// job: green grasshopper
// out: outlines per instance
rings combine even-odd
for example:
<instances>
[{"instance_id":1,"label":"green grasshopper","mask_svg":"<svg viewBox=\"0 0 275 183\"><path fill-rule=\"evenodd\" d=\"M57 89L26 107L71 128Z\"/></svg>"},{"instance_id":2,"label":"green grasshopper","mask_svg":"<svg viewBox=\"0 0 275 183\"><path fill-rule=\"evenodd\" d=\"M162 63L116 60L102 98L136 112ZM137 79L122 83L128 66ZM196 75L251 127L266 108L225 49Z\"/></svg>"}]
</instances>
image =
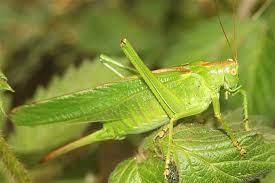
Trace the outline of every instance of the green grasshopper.
<instances>
[{"instance_id":1,"label":"green grasshopper","mask_svg":"<svg viewBox=\"0 0 275 183\"><path fill-rule=\"evenodd\" d=\"M112 60L108 57L103 55L101 57L105 65L118 64L116 65L133 72L138 72L140 76L125 77L121 81L107 84L92 89L86 90L71 94L58 97L19 107L13 110L11 114L11 120L17 125L31 126L55 123L61 123L71 124L85 122L103 122L103 128L96 132L58 149L46 156L45 160L49 160L74 149L94 142L112 139L122 139L131 134L137 134L147 132L165 125L169 133L169 144L172 144L172 138L173 124L178 120L182 118L198 114L206 110L212 102L215 116L231 139L235 147L240 150L241 154L245 154L245 150L240 146L234 134L227 124L223 119L221 115L219 97L221 88L232 94L241 93L244 100L244 125L246 130L249 130L246 97L245 91L238 86L238 61L230 59L225 61L211 62L198 62L181 66L157 70L151 72L145 65L127 40L123 39L121 42L121 47L127 57L137 70L130 69ZM170 153L168 152L166 160L167 166L170 160Z\"/></svg>"},{"instance_id":2,"label":"green grasshopper","mask_svg":"<svg viewBox=\"0 0 275 183\"><path fill-rule=\"evenodd\" d=\"M101 60L103 64L122 78L120 81L106 84L98 87L34 103L27 105L21 106L13 110L10 116L13 123L17 125L31 126L58 123L73 124L87 122L99 122L103 123L102 129L66 145L48 154L43 160L46 161L68 152L79 147L96 142L111 139L124 139L127 135L144 133L158 128L164 126L163 130L156 136L156 140L168 134L168 148L173 140L172 134L175 122L182 118L199 114L206 110L212 103L216 119L220 123L235 147L239 150L241 155L245 154L246 150L241 147L232 130L222 117L220 110L220 92L223 88L226 93L234 95L238 93L243 96L244 122L244 126L245 130L249 130L246 92L238 84L239 79L238 74L238 63L236 58L223 61L209 62L202 61L175 67L151 71L149 69L140 58L128 40L122 39L120 46L127 57L135 68L135 69L125 66L105 55L101 55ZM165 176L169 177L169 165L172 160L170 149L169 147L165 161ZM120 68L135 74L134 76L126 77L113 67L113 65Z\"/></svg>"}]
</instances>

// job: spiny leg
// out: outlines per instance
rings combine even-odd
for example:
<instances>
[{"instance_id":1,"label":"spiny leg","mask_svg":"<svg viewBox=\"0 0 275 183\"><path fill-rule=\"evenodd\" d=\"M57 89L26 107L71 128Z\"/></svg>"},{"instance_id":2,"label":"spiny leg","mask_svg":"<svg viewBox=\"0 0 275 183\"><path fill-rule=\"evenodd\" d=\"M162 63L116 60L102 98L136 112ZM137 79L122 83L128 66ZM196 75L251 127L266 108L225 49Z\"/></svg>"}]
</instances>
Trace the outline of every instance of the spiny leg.
<instances>
[{"instance_id":1,"label":"spiny leg","mask_svg":"<svg viewBox=\"0 0 275 183\"><path fill-rule=\"evenodd\" d=\"M173 127L174 121L175 121L181 117L182 117L182 109L185 107L181 99L177 96L169 89L162 83L159 80L149 69L144 63L136 52L132 46L127 40L128 39L122 39L121 43L121 47L123 51L127 57L131 62L152 92L167 115L170 119L169 125L169 131L168 150L166 158L165 166L165 170L164 175L165 173L166 179L169 175L169 167L171 152L170 153L171 149Z\"/></svg>"},{"instance_id":2,"label":"spiny leg","mask_svg":"<svg viewBox=\"0 0 275 183\"><path fill-rule=\"evenodd\" d=\"M249 126L248 113L248 108L247 95L245 90L241 89L237 91L238 94L238 92L242 95L243 99L243 105L242 103L243 107L244 118L243 120L244 124L244 128L246 131L250 131L251 130Z\"/></svg>"},{"instance_id":3,"label":"spiny leg","mask_svg":"<svg viewBox=\"0 0 275 183\"><path fill-rule=\"evenodd\" d=\"M103 129L97 131L93 133L83 137L66 145L59 148L46 155L41 161L42 163L48 161L57 157L61 155L71 151L79 147L80 147L93 143L97 142L111 139L115 139L114 135L113 134L109 134L109 132L103 128Z\"/></svg>"},{"instance_id":4,"label":"spiny leg","mask_svg":"<svg viewBox=\"0 0 275 183\"><path fill-rule=\"evenodd\" d=\"M235 95L239 93L242 96L243 100L242 106L243 108L243 116L244 114L243 123L244 128L246 131L250 131L251 130L249 126L248 113L248 108L247 95L245 90L241 89L241 87L240 85L237 89L232 91L233 90L229 90L225 93L232 93L232 95ZM227 99L227 94L226 97Z\"/></svg>"},{"instance_id":5,"label":"spiny leg","mask_svg":"<svg viewBox=\"0 0 275 183\"><path fill-rule=\"evenodd\" d=\"M220 109L219 94L214 94L212 97L213 108L214 110L215 116L218 121L222 126L225 131L230 138L234 146L239 150L241 155L242 155L246 154L246 150L240 146L240 144L237 139L235 135L234 134L233 130L227 125L226 121L222 118L221 114Z\"/></svg>"},{"instance_id":6,"label":"spiny leg","mask_svg":"<svg viewBox=\"0 0 275 183\"><path fill-rule=\"evenodd\" d=\"M101 54L100 57L100 62L107 68L119 76L119 77L124 78L125 78L125 75L124 75L115 68L116 67L128 72L132 73L133 74L137 74L138 72L134 69L130 67L124 65L115 60L108 56L103 54Z\"/></svg>"}]
</instances>

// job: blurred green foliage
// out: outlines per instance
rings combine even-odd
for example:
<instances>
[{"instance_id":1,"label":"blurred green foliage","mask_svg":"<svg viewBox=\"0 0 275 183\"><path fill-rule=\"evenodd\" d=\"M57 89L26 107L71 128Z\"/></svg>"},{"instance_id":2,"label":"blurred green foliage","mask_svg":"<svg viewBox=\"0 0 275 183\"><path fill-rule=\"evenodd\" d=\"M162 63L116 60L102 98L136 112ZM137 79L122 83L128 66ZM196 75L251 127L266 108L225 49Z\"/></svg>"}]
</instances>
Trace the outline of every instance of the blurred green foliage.
<instances>
[{"instance_id":1,"label":"blurred green foliage","mask_svg":"<svg viewBox=\"0 0 275 183\"><path fill-rule=\"evenodd\" d=\"M214 0L168 0L81 0L77 1L69 0L50 1L36 0L21 1L17 0L0 1L0 60L1 68L8 78L16 93L8 98L6 108L32 101L48 98L96 86L104 82L109 82L115 80L115 76L98 62L98 55L104 53L113 56L121 57L122 53L119 47L119 42L122 37L127 37L134 45L146 63L153 69L183 64L189 62L200 60L208 61L226 59L232 57L229 47L226 43L218 21ZM107 182L109 172L116 166L108 167L109 162L104 161L104 156L108 156L107 152L115 151L118 145L110 145L106 147L88 148L74 152L60 160L44 165L37 164L40 157L52 149L92 131L97 127L87 125L59 126L61 125L34 127L36 128L14 127L7 120L6 124L1 123L2 129L12 147L30 171L35 182ZM264 116L265 120L258 126L262 127L266 125L273 127L275 119L275 115L273 111L275 107L275 74L273 70L275 66L275 2L271 3L261 17L255 20L250 17L260 8L265 1L258 0L249 11L250 13L237 22L237 41L239 55L241 84L248 91L249 101L249 113ZM229 37L232 38L231 0L220 0L219 8L223 23ZM234 109L240 106L240 98L236 97L224 102L223 109ZM128 157L134 151L126 148L122 151L123 156L114 156L111 161L117 162ZM129 147L136 146L138 137L133 137L123 145ZM239 0L239 11L245 4L246 0ZM264 182L268 182L269 176L271 180L274 173L264 178Z\"/></svg>"}]
</instances>

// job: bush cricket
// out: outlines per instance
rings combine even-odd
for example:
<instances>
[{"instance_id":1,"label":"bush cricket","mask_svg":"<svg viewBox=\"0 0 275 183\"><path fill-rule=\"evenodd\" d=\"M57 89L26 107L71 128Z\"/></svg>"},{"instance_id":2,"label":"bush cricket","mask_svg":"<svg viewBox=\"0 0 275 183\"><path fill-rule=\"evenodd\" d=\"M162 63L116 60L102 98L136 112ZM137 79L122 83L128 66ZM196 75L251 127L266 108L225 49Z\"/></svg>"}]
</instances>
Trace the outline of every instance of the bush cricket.
<instances>
[{"instance_id":1,"label":"bush cricket","mask_svg":"<svg viewBox=\"0 0 275 183\"><path fill-rule=\"evenodd\" d=\"M105 55L101 55L101 60L104 65L121 77L120 81L107 84L94 88L38 102L22 106L13 110L10 116L13 123L17 125L31 126L58 123L63 123L70 124L88 122L99 122L103 123L103 128L98 131L66 145L56 150L45 156L44 161L52 159L60 155L82 146L96 142L111 139L122 139L131 134L137 134L147 132L163 126L165 126L161 132L155 138L161 138L168 133L168 147L170 146L173 140L172 136L174 123L179 119L201 113L207 109L212 102L215 117L242 156L246 153L245 149L241 147L232 130L222 116L220 110L220 92L223 88L227 94L241 94L243 97L244 121L244 129L249 131L246 93L239 85L237 53L233 59L212 62L200 61L185 65L151 71L143 62L127 39L122 39L120 46L127 57L135 68L135 69L125 66ZM172 154L168 148L165 161L165 176L169 178L169 165L172 158ZM133 76L126 77L114 68L116 67L124 69L134 74ZM228 42L229 42L224 30L222 26L222 28Z\"/></svg>"}]
</instances>

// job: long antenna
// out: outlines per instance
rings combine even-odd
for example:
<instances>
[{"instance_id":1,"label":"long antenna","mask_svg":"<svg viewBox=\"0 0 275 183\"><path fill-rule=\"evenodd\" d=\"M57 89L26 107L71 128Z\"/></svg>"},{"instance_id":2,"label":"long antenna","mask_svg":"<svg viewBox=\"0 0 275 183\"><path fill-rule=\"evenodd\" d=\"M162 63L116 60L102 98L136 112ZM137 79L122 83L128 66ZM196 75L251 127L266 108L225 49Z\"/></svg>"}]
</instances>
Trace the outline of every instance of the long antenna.
<instances>
[{"instance_id":1,"label":"long antenna","mask_svg":"<svg viewBox=\"0 0 275 183\"><path fill-rule=\"evenodd\" d=\"M237 41L236 43L237 38L236 27L237 16L236 15L236 0L233 0L233 45L234 53L233 58L236 62L238 58Z\"/></svg>"},{"instance_id":2,"label":"long antenna","mask_svg":"<svg viewBox=\"0 0 275 183\"><path fill-rule=\"evenodd\" d=\"M217 13L219 22L220 25L226 40L231 50L233 58L234 57L235 57L235 51L232 47L230 43L229 39L227 35L223 25L221 19L218 6L217 0L215 0L216 8ZM235 58L232 59L236 60L235 59Z\"/></svg>"}]
</instances>

